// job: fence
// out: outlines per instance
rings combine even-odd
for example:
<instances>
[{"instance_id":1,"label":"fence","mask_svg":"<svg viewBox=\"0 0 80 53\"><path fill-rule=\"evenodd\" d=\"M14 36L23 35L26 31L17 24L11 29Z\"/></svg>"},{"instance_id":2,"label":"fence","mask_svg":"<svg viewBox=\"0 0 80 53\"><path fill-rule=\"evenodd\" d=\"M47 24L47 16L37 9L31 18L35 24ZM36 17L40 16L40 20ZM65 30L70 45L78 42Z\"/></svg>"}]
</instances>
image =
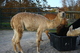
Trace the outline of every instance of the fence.
<instances>
[{"instance_id":1,"label":"fence","mask_svg":"<svg viewBox=\"0 0 80 53\"><path fill-rule=\"evenodd\" d=\"M19 13L19 12L24 12L24 11L31 12L31 13L38 13L38 14L42 14L42 15L47 13L53 13L53 14L57 12L49 12L49 11L47 11L48 9L57 8L57 7L44 7L44 8L43 7L26 7L26 8L2 8L0 9L0 29L11 29L11 27L10 27L10 21L12 16L16 14L16 13ZM80 11L66 11L67 14L66 15L67 18L71 19L73 21L72 19L76 20L74 18L77 16L75 14L80 14ZM80 15L78 15L78 17L80 17ZM33 11L31 11L33 9ZM28 10L28 9L30 9ZM30 10L31 9L31 10ZM45 9L46 9L46 10ZM43 10L43 11L42 11ZM44 10L45 10L45 11Z\"/></svg>"},{"instance_id":2,"label":"fence","mask_svg":"<svg viewBox=\"0 0 80 53\"><path fill-rule=\"evenodd\" d=\"M66 18L70 19L67 21L70 23L74 23L72 22L76 21L76 19L80 18L80 11L66 11Z\"/></svg>"},{"instance_id":3,"label":"fence","mask_svg":"<svg viewBox=\"0 0 80 53\"><path fill-rule=\"evenodd\" d=\"M51 8L47 7L44 7L44 9L41 7L25 7L27 8L21 7L23 8L1 8L0 11L0 29L11 29L10 24L11 17L20 12L25 12L25 11L33 13L41 14L48 13L56 13L54 12L43 11L41 11L47 8L49 9L54 8L58 8L56 7L49 7ZM34 11L31 11L32 10Z\"/></svg>"}]
</instances>

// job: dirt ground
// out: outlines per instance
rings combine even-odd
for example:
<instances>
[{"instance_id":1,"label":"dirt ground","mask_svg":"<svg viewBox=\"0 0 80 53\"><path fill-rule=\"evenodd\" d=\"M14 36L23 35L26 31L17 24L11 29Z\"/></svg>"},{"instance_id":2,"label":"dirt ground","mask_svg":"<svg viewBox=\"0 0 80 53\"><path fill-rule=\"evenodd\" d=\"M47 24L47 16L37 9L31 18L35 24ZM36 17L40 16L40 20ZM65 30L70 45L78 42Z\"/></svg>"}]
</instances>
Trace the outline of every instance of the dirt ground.
<instances>
[{"instance_id":1,"label":"dirt ground","mask_svg":"<svg viewBox=\"0 0 80 53\"><path fill-rule=\"evenodd\" d=\"M23 36L21 40L21 45L23 49L24 53L36 53L36 32L30 32L24 31ZM11 30L0 30L0 53L14 53L12 46L12 44L11 40L13 36L13 31ZM41 53L80 53L80 45L78 45L76 46L76 50L68 51L59 51L55 49L55 48L50 45L50 41L47 37L45 33L41 34L43 35L42 39L45 41L42 41L40 46L41 50ZM77 40L77 42L78 42L78 41Z\"/></svg>"}]
</instances>

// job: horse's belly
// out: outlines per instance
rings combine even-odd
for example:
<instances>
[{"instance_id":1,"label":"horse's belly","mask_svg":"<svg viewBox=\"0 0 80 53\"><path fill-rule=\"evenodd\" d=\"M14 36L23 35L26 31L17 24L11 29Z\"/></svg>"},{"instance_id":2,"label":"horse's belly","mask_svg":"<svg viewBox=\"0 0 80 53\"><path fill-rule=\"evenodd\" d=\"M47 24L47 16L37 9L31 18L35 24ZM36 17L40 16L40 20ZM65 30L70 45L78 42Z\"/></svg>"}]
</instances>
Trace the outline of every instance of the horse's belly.
<instances>
[{"instance_id":1,"label":"horse's belly","mask_svg":"<svg viewBox=\"0 0 80 53\"><path fill-rule=\"evenodd\" d=\"M29 31L36 31L37 29L38 28L31 26L33 27L27 27L26 29Z\"/></svg>"}]
</instances>

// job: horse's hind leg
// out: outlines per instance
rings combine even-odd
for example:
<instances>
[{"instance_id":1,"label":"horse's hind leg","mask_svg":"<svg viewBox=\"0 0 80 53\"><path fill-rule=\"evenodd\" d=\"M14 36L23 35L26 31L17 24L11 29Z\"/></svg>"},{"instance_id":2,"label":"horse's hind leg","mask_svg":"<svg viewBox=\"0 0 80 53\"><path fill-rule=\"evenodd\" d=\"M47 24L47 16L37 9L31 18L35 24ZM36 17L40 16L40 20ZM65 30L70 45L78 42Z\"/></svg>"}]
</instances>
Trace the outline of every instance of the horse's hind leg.
<instances>
[{"instance_id":1,"label":"horse's hind leg","mask_svg":"<svg viewBox=\"0 0 80 53\"><path fill-rule=\"evenodd\" d=\"M23 31L21 30L22 31L18 31L18 34L16 38L16 43L18 48L21 53L23 53L23 52L22 48L20 44L20 39L21 41Z\"/></svg>"},{"instance_id":2,"label":"horse's hind leg","mask_svg":"<svg viewBox=\"0 0 80 53\"><path fill-rule=\"evenodd\" d=\"M16 35L16 30L14 30L14 35L12 39L12 42L15 53L19 53L17 51L16 45L16 41L15 41L17 34Z\"/></svg>"},{"instance_id":3,"label":"horse's hind leg","mask_svg":"<svg viewBox=\"0 0 80 53\"><path fill-rule=\"evenodd\" d=\"M21 53L23 53L23 52L22 48L20 44L20 40L22 36L23 31L21 30L14 30L14 35L12 41L13 43L14 51L17 53L17 48L16 50L17 46L19 50Z\"/></svg>"}]
</instances>

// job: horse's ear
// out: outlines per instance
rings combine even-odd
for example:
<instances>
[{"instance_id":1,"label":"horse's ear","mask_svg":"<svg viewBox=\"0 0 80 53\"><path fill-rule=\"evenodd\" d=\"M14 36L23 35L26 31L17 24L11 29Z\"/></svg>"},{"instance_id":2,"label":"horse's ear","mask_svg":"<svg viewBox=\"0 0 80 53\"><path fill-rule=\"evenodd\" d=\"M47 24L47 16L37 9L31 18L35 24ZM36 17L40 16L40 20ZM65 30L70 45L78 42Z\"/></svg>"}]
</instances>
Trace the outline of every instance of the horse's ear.
<instances>
[{"instance_id":1,"label":"horse's ear","mask_svg":"<svg viewBox=\"0 0 80 53\"><path fill-rule=\"evenodd\" d=\"M73 30L73 26L71 25L69 29L71 32Z\"/></svg>"}]
</instances>

